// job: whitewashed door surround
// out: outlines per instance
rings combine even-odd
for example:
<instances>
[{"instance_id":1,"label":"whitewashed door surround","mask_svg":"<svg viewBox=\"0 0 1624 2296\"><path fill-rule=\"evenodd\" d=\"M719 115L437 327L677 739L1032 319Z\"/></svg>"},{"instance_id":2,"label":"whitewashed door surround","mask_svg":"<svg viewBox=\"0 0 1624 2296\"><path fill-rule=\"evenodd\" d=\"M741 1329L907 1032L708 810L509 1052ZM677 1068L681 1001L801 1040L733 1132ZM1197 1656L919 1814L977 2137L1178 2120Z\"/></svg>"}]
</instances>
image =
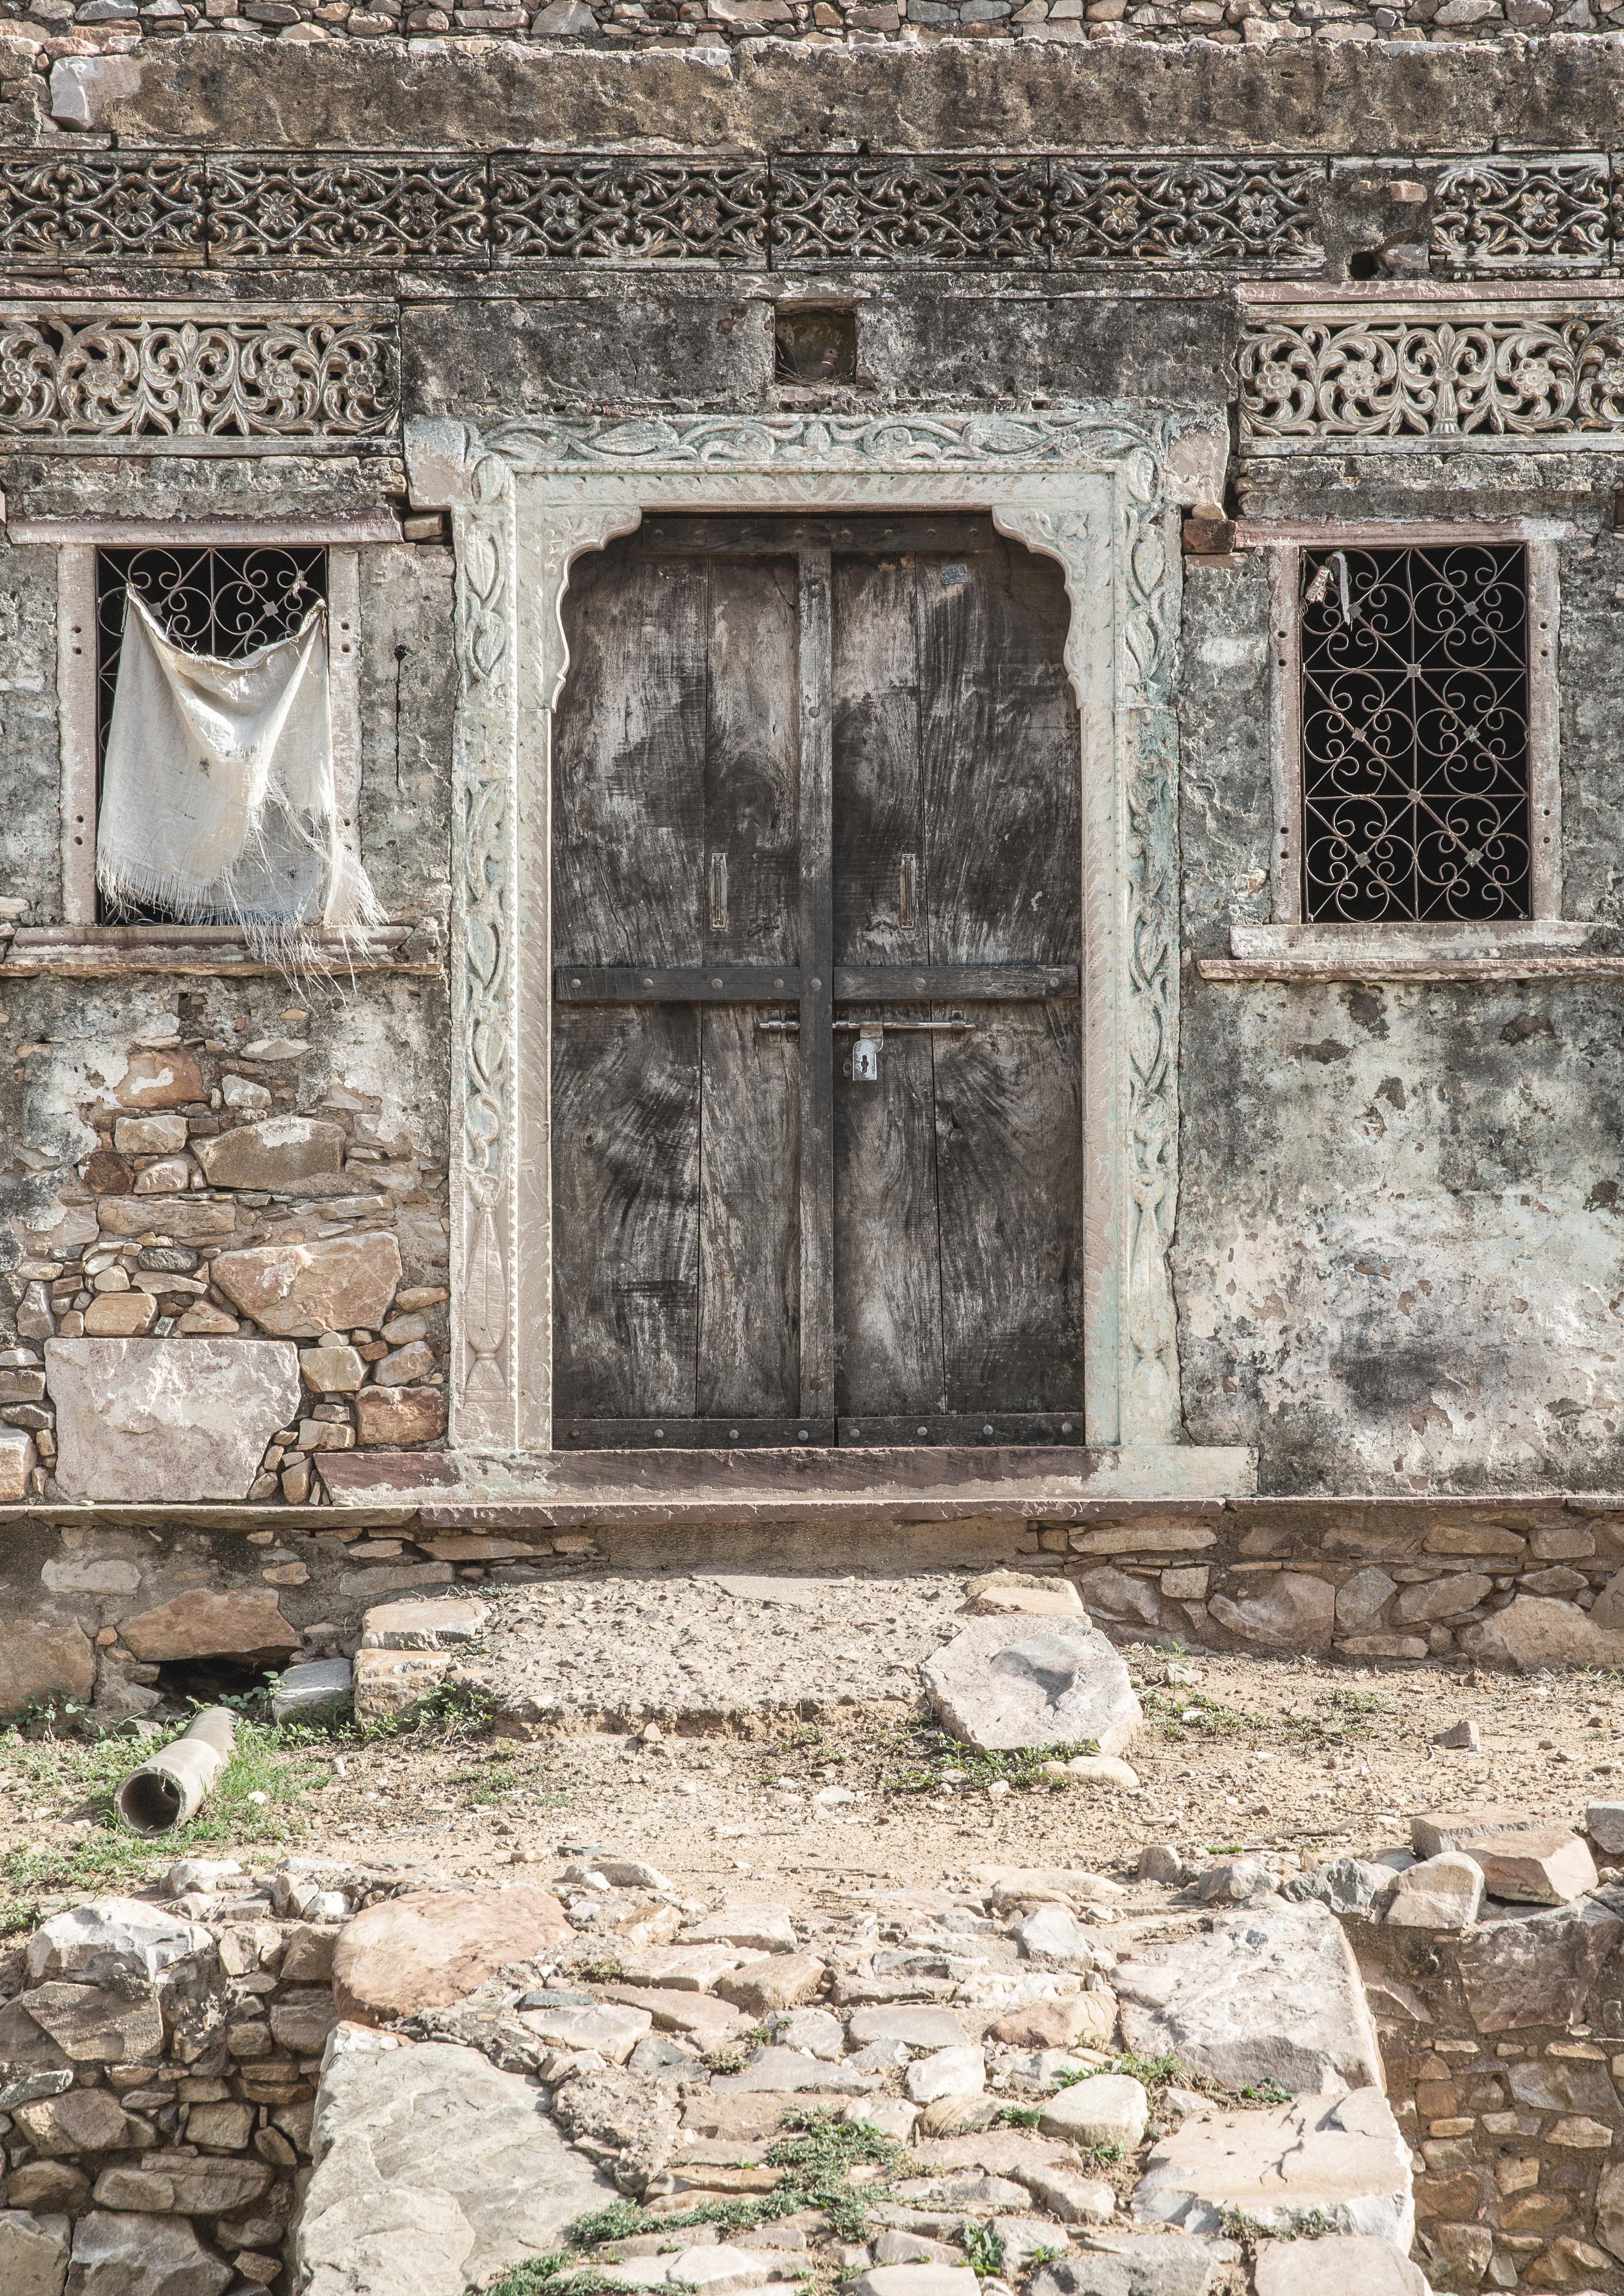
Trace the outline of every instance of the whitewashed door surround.
<instances>
[{"instance_id":1,"label":"whitewashed door surround","mask_svg":"<svg viewBox=\"0 0 1624 2296\"><path fill-rule=\"evenodd\" d=\"M465 1455L516 1458L551 1448L550 822L552 714L569 668L561 611L573 559L637 528L644 512L990 512L1000 531L1060 562L1072 610L1065 659L1080 711L1084 860L1086 1424L1090 1447L1163 1446L1182 1440L1175 1314L1167 1257L1177 1208L1178 929L1175 681L1179 592L1178 506L1218 500L1226 443L1205 415L1138 404L1084 404L1024 414L788 415L410 422L406 442L414 504L454 514L459 693L455 752L452 1444Z\"/></svg>"}]
</instances>

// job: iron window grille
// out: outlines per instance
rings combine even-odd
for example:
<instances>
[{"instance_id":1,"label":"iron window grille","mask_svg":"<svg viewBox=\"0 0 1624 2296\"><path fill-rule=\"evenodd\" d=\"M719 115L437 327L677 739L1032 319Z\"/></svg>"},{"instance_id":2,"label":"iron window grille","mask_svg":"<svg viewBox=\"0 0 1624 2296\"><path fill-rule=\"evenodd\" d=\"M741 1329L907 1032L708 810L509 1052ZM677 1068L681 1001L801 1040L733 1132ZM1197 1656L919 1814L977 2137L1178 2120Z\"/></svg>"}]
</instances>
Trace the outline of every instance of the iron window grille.
<instances>
[{"instance_id":1,"label":"iron window grille","mask_svg":"<svg viewBox=\"0 0 1624 2296\"><path fill-rule=\"evenodd\" d=\"M312 606L328 599L327 553L322 546L294 548L197 546L190 548L153 547L98 550L96 570L96 792L99 815L102 782L117 685L128 591L141 598L173 643L189 652L233 660L295 633ZM104 922L172 922L164 910L111 904L98 895L98 914Z\"/></svg>"},{"instance_id":2,"label":"iron window grille","mask_svg":"<svg viewBox=\"0 0 1624 2296\"><path fill-rule=\"evenodd\" d=\"M1522 545L1447 545L1304 551L1300 587L1303 918L1309 923L1527 919L1531 913L1528 569Z\"/></svg>"}]
</instances>

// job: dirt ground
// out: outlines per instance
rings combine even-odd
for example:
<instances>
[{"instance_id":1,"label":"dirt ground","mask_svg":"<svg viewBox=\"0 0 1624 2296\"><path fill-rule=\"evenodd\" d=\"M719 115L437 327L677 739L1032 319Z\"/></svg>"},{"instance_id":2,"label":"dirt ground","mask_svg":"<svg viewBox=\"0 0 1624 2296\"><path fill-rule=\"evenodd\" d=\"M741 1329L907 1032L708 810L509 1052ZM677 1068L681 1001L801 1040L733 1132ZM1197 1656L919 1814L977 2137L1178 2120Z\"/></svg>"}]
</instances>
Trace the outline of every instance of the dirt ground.
<instances>
[{"instance_id":1,"label":"dirt ground","mask_svg":"<svg viewBox=\"0 0 1624 2296\"><path fill-rule=\"evenodd\" d=\"M1415 1809L1484 1800L1573 1821L1587 1800L1624 1794L1624 1683L1595 1674L1504 1678L1448 1664L1372 1671L1288 1660L1177 1655L1138 1645L1125 1652L1146 1717L1131 1757L1141 1787L1054 1786L1019 1764L974 1757L941 1741L899 1700L841 1709L813 1724L771 1714L749 1726L765 1734L633 1737L604 1731L514 1742L465 1720L430 1722L386 1735L260 1733L234 1791L205 1831L150 1849L111 1833L104 1785L127 1757L105 1740L94 1756L11 1734L0 1738L0 1875L17 1906L155 1879L171 1854L232 1854L254 1866L294 1849L378 1858L441 1878L505 1879L514 1865L546 1868L575 1845L638 1854L698 1887L747 1876L793 1894L841 1884L933 1885L992 1863L1080 1865L1124 1879L1148 1842L1169 1842L1191 1852L1292 1844L1312 1857L1406 1843ZM1440 1751L1434 1734L1467 1718L1480 1726L1481 1754Z\"/></svg>"}]
</instances>

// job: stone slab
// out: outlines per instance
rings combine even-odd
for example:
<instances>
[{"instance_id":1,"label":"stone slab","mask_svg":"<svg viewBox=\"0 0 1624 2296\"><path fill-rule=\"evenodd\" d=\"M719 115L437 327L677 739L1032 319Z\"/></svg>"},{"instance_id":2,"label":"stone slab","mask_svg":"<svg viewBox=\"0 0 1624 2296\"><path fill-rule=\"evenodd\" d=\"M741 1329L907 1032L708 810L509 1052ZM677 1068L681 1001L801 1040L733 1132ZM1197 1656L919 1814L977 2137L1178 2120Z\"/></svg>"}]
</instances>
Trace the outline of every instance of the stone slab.
<instances>
[{"instance_id":1,"label":"stone slab","mask_svg":"<svg viewBox=\"0 0 1624 2296\"><path fill-rule=\"evenodd\" d=\"M1083 2249L1043 2268L1029 2284L1028 2296L1215 2296L1218 2288L1230 2286L1229 2267L1241 2256L1238 2245L1231 2240L1199 2238L1182 2234L1142 2231L1090 2234Z\"/></svg>"},{"instance_id":2,"label":"stone slab","mask_svg":"<svg viewBox=\"0 0 1624 2296\"><path fill-rule=\"evenodd\" d=\"M380 2024L429 2008L446 2006L472 1991L507 1962L523 1962L575 1935L556 1898L539 1888L521 1886L493 1891L414 1891L368 1908L345 1926L335 1949L333 1969L334 2004L340 2017Z\"/></svg>"},{"instance_id":3,"label":"stone slab","mask_svg":"<svg viewBox=\"0 0 1624 2296\"><path fill-rule=\"evenodd\" d=\"M57 1415L56 1480L64 1496L83 1500L185 1504L244 1500L272 1435L297 1413L300 1390L296 1349L238 1339L201 1337L181 1339L52 1339L45 1346L46 1379Z\"/></svg>"},{"instance_id":4,"label":"stone slab","mask_svg":"<svg viewBox=\"0 0 1624 2296\"><path fill-rule=\"evenodd\" d=\"M252 1317L264 1330L285 1336L313 1339L331 1332L380 1328L402 1276L399 1246L392 1232L379 1231L358 1236L331 1237L298 1243L259 1246L222 1254L212 1263L211 1279L241 1312Z\"/></svg>"},{"instance_id":5,"label":"stone slab","mask_svg":"<svg viewBox=\"0 0 1624 2296\"><path fill-rule=\"evenodd\" d=\"M281 1611L277 1596L267 1589L245 1589L218 1592L195 1587L167 1603L124 1620L119 1632L137 1660L152 1662L219 1655L276 1654L297 1645L299 1636Z\"/></svg>"},{"instance_id":6,"label":"stone slab","mask_svg":"<svg viewBox=\"0 0 1624 2296\"><path fill-rule=\"evenodd\" d=\"M37 2215L18 2208L0 2210L0 2288L8 2296L62 2296L71 2236L70 2220L65 2216L48 2214Z\"/></svg>"},{"instance_id":7,"label":"stone slab","mask_svg":"<svg viewBox=\"0 0 1624 2296\"><path fill-rule=\"evenodd\" d=\"M1259 2243L1254 2271L1255 2296L1431 2296L1427 2280L1418 2267L1390 2242L1368 2235L1346 2234Z\"/></svg>"},{"instance_id":8,"label":"stone slab","mask_svg":"<svg viewBox=\"0 0 1624 2296\"><path fill-rule=\"evenodd\" d=\"M201 2240L189 2222L172 2216L109 2211L97 2209L80 2218L74 2228L70 2296L221 2296L234 2277L232 2272Z\"/></svg>"},{"instance_id":9,"label":"stone slab","mask_svg":"<svg viewBox=\"0 0 1624 2296\"><path fill-rule=\"evenodd\" d=\"M1467 2005L1480 2033L1492 2034L1542 2026L1562 2028L1583 2021L1584 2005L1608 1956L1624 1938L1624 1890L1607 1887L1569 1906L1479 1927L1463 1939L1456 1954Z\"/></svg>"},{"instance_id":10,"label":"stone slab","mask_svg":"<svg viewBox=\"0 0 1624 2296\"><path fill-rule=\"evenodd\" d=\"M611 2181L570 2144L545 2111L543 2094L521 2076L499 2071L476 2052L437 2042L400 2049L355 2049L334 2056L322 2077L312 2134L313 2170L293 2242L296 2283L305 2296L458 2296L503 2270L557 2249L570 2222L617 2197Z\"/></svg>"},{"instance_id":11,"label":"stone slab","mask_svg":"<svg viewBox=\"0 0 1624 2296\"><path fill-rule=\"evenodd\" d=\"M976 1620L925 1662L923 1671L927 1694L947 1729L973 1745L1005 1749L1092 1741L1102 1754L1120 1755L1129 1746L1143 1718L1124 1661L1108 1639L1091 1625L1063 1617L1042 1620L995 1617Z\"/></svg>"},{"instance_id":12,"label":"stone slab","mask_svg":"<svg viewBox=\"0 0 1624 2296\"><path fill-rule=\"evenodd\" d=\"M1138 1960L1120 1964L1114 1976L1124 2042L1133 2053L1152 2057L1171 2051L1189 2070L1208 2073L1234 2090L1271 2077L1291 2091L1383 2085L1378 2044L1354 1958L1338 1919L1319 1904L1275 1900L1215 1920L1210 1931L1152 1948Z\"/></svg>"},{"instance_id":13,"label":"stone slab","mask_svg":"<svg viewBox=\"0 0 1624 2296\"><path fill-rule=\"evenodd\" d=\"M1285 2106L1192 2118L1154 2146L1130 2202L1136 2218L1169 2222L1193 2233L1216 2233L1232 2210L1269 2232L1289 2234L1327 2221L1339 2231L1374 2235L1407 2252L1415 2231L1409 2154L1384 2094L1374 2086L1341 2093L1301 2095Z\"/></svg>"}]
</instances>

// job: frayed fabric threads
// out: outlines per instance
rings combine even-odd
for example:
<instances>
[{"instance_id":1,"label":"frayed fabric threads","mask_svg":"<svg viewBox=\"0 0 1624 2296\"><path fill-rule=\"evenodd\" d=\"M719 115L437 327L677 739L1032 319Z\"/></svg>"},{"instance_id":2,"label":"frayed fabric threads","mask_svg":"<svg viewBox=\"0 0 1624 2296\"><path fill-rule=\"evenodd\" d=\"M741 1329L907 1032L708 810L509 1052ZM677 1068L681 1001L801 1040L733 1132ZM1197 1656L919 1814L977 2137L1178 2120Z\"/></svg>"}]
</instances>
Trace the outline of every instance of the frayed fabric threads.
<instances>
[{"instance_id":1,"label":"frayed fabric threads","mask_svg":"<svg viewBox=\"0 0 1624 2296\"><path fill-rule=\"evenodd\" d=\"M104 767L97 842L97 886L113 905L160 909L176 922L238 926L257 953L281 964L321 964L316 936L334 936L362 955L369 932L387 922L357 854L341 840L331 738L325 608L314 606L296 633L233 660L189 652L173 644L142 600L127 591L124 634Z\"/></svg>"}]
</instances>

